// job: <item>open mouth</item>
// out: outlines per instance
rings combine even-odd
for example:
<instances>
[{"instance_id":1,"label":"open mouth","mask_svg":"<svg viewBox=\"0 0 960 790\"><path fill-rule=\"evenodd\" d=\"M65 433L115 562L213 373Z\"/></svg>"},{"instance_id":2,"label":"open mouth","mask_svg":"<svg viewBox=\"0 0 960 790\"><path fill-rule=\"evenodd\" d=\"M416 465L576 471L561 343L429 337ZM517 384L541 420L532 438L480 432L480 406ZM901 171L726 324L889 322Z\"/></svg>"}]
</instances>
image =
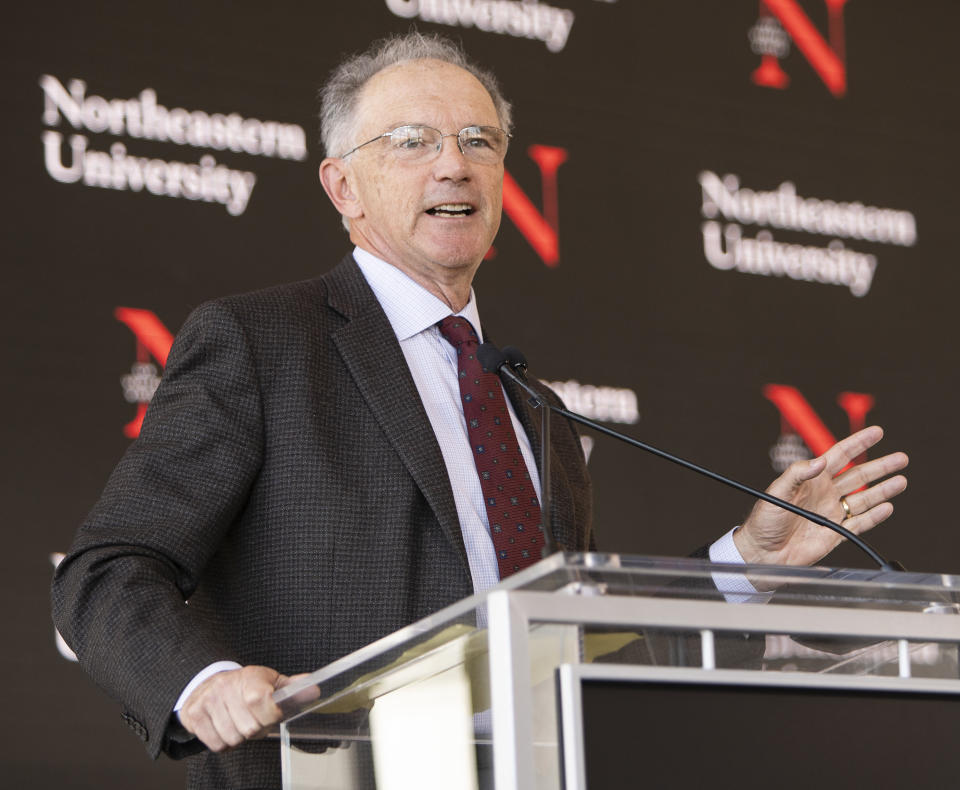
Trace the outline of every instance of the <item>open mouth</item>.
<instances>
[{"instance_id":1,"label":"open mouth","mask_svg":"<svg viewBox=\"0 0 960 790\"><path fill-rule=\"evenodd\" d=\"M471 205L463 203L450 203L448 204L441 204L432 208L427 209L426 213L432 216L450 218L460 218L468 216L474 212L474 208Z\"/></svg>"}]
</instances>

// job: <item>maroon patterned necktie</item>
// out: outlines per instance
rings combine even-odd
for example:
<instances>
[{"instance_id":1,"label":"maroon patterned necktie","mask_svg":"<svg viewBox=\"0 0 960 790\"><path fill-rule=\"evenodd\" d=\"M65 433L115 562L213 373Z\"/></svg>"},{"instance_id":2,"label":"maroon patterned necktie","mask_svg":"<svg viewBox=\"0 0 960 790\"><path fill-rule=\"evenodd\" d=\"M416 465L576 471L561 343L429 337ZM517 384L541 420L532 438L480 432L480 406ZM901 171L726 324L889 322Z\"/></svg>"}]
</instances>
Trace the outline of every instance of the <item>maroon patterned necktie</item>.
<instances>
[{"instance_id":1,"label":"maroon patterned necktie","mask_svg":"<svg viewBox=\"0 0 960 790\"><path fill-rule=\"evenodd\" d=\"M448 316L439 323L441 333L456 349L458 357L458 374L462 403L469 439L483 494L501 579L527 567L540 559L543 544L540 505L516 436L498 375L484 371L477 357L478 337L469 321L462 317Z\"/></svg>"}]
</instances>

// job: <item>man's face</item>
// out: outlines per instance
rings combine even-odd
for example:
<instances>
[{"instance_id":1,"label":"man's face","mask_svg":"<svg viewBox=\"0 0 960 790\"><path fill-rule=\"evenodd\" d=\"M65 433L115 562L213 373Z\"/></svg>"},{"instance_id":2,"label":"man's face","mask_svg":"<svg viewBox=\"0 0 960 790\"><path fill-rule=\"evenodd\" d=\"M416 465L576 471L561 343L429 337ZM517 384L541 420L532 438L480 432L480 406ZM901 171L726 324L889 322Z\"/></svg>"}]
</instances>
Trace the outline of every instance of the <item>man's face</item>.
<instances>
[{"instance_id":1,"label":"man's face","mask_svg":"<svg viewBox=\"0 0 960 790\"><path fill-rule=\"evenodd\" d=\"M398 161L390 150L389 138L359 149L348 158L350 181L363 215L351 219L351 240L418 279L445 280L462 275L471 277L496 236L501 217L503 165L473 163L461 154L455 137L445 137L440 155L428 162ZM455 65L433 60L420 60L394 66L377 74L364 88L358 106L355 145L405 124L424 124L449 134L471 125L500 126L490 95L476 78ZM438 216L435 208L446 204L467 204L471 209L463 216Z\"/></svg>"}]
</instances>

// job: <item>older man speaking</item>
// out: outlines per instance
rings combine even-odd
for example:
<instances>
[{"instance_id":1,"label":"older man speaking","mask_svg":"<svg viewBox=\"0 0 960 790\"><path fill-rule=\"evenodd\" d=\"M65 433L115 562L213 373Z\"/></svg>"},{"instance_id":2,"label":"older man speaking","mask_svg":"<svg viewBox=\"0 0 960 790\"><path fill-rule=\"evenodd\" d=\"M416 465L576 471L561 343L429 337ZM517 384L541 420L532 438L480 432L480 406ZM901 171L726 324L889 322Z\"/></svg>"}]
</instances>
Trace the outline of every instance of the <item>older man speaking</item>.
<instances>
[{"instance_id":1,"label":"older man speaking","mask_svg":"<svg viewBox=\"0 0 960 790\"><path fill-rule=\"evenodd\" d=\"M510 137L510 109L493 78L446 40L414 34L386 40L341 64L323 90L321 184L349 230L355 250L322 278L210 302L192 313L176 340L138 440L129 448L58 570L53 588L57 624L87 670L124 708L123 716L153 754L191 755L190 787L280 787L277 744L255 740L280 718L271 694L294 674L314 669L535 562L543 541L539 504L537 420L522 394L481 369L472 352L483 335L472 280L498 230L501 215L503 164ZM822 457L793 465L769 490L864 532L891 514L889 499L907 486L900 474L870 485L907 465L906 455L894 454L839 472L883 435L871 427L840 442ZM726 558L800 564L816 561L836 544L834 534L761 504L744 524L714 547ZM565 422L554 429L551 534L569 551L592 547L590 485L576 431Z\"/></svg>"}]
</instances>

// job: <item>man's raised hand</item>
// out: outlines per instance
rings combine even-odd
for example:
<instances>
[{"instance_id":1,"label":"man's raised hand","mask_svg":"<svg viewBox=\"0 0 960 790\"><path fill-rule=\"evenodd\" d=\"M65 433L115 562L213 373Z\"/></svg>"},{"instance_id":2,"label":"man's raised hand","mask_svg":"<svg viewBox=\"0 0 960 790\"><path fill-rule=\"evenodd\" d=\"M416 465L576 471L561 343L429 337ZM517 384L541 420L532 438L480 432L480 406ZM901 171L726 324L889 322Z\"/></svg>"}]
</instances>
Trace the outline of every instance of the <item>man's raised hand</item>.
<instances>
[{"instance_id":1,"label":"man's raised hand","mask_svg":"<svg viewBox=\"0 0 960 790\"><path fill-rule=\"evenodd\" d=\"M898 452L851 466L852 462L880 441L884 432L877 426L871 426L839 441L818 458L794 463L769 486L767 492L794 504L820 514L859 535L887 519L894 512L890 500L908 486L904 475L887 476L904 469L909 462L906 453ZM759 501L743 525L734 534L734 540L745 561L749 563L799 565L812 565L832 550L842 540L837 534L766 502Z\"/></svg>"}]
</instances>

